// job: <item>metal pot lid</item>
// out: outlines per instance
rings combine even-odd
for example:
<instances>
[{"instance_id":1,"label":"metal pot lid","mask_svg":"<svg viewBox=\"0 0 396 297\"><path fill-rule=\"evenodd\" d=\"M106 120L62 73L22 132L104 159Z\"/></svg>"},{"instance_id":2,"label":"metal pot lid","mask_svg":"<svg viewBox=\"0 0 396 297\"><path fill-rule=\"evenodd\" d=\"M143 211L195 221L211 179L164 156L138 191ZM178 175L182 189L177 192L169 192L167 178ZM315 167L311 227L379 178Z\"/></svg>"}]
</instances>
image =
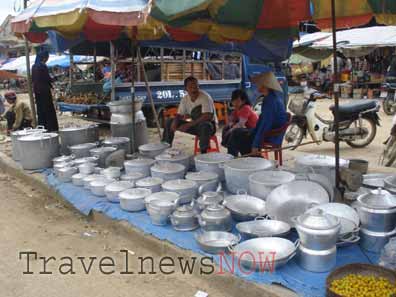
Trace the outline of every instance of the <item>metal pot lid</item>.
<instances>
[{"instance_id":1,"label":"metal pot lid","mask_svg":"<svg viewBox=\"0 0 396 297\"><path fill-rule=\"evenodd\" d=\"M246 171L255 170L253 171L266 170L274 167L274 162L262 158L254 157L248 157L246 158L235 159L225 163L225 167L230 168L234 170Z\"/></svg>"},{"instance_id":2,"label":"metal pot lid","mask_svg":"<svg viewBox=\"0 0 396 297\"><path fill-rule=\"evenodd\" d=\"M218 192L210 191L206 191L208 192L204 192L197 200L198 203L203 204L210 205L208 204L218 203L222 202L224 199L224 197L220 194Z\"/></svg>"},{"instance_id":3,"label":"metal pot lid","mask_svg":"<svg viewBox=\"0 0 396 297\"><path fill-rule=\"evenodd\" d=\"M370 193L364 194L358 197L358 201L364 206L371 208L378 209L386 209L395 208L396 206L396 197L387 191L380 188L379 189L371 191Z\"/></svg>"},{"instance_id":4,"label":"metal pot lid","mask_svg":"<svg viewBox=\"0 0 396 297\"><path fill-rule=\"evenodd\" d=\"M323 210L319 209L315 209L311 211L309 211L298 217L297 218L297 223L303 227L311 229L320 230L325 230L332 229L340 225L340 220L338 217L325 213Z\"/></svg>"},{"instance_id":5,"label":"metal pot lid","mask_svg":"<svg viewBox=\"0 0 396 297\"><path fill-rule=\"evenodd\" d=\"M63 155L58 157L57 157L53 159L53 162L58 163L67 162L71 160L72 158L72 156Z\"/></svg>"},{"instance_id":6,"label":"metal pot lid","mask_svg":"<svg viewBox=\"0 0 396 297\"><path fill-rule=\"evenodd\" d=\"M337 203L331 202L333 203L327 203L318 205L310 209L309 211L311 211L315 209L322 209L325 213L352 221L356 226L360 226L360 221L359 216L355 209L352 207L348 205L341 203Z\"/></svg>"},{"instance_id":7,"label":"metal pot lid","mask_svg":"<svg viewBox=\"0 0 396 297\"><path fill-rule=\"evenodd\" d=\"M164 181L162 178L156 177L145 177L147 178L143 178L137 181L136 182L136 186L139 187L151 187L161 185L165 182Z\"/></svg>"},{"instance_id":8,"label":"metal pot lid","mask_svg":"<svg viewBox=\"0 0 396 297\"><path fill-rule=\"evenodd\" d=\"M178 207L173 213L173 217L178 217L182 218L195 217L195 213L192 206L190 205L185 205Z\"/></svg>"},{"instance_id":9,"label":"metal pot lid","mask_svg":"<svg viewBox=\"0 0 396 297\"><path fill-rule=\"evenodd\" d=\"M386 187L388 187L392 189L395 189L396 187L396 175L392 175L394 176L389 176L384 179L384 183Z\"/></svg>"},{"instance_id":10,"label":"metal pot lid","mask_svg":"<svg viewBox=\"0 0 396 297\"><path fill-rule=\"evenodd\" d=\"M167 174L176 173L180 172L185 170L185 166L181 164L177 163L171 163L165 162L167 163L158 163L152 166L151 169L151 170L155 172Z\"/></svg>"},{"instance_id":11,"label":"metal pot lid","mask_svg":"<svg viewBox=\"0 0 396 297\"><path fill-rule=\"evenodd\" d=\"M102 170L101 173L101 174L105 175L108 174L119 173L121 172L121 168L119 167L109 167L107 168Z\"/></svg>"},{"instance_id":12,"label":"metal pot lid","mask_svg":"<svg viewBox=\"0 0 396 297\"><path fill-rule=\"evenodd\" d=\"M155 160L154 159L144 158L136 158L138 159L129 160L125 162L124 161L124 165L128 166L137 167L148 166L152 166L155 162Z\"/></svg>"},{"instance_id":13,"label":"metal pot lid","mask_svg":"<svg viewBox=\"0 0 396 297\"><path fill-rule=\"evenodd\" d=\"M95 154L107 153L108 152L110 153L115 151L118 149L115 147L97 147L99 148L94 148L90 150L90 153Z\"/></svg>"},{"instance_id":14,"label":"metal pot lid","mask_svg":"<svg viewBox=\"0 0 396 297\"><path fill-rule=\"evenodd\" d=\"M150 201L155 200L165 200L173 202L176 202L180 197L180 195L174 192L156 192L158 193L154 193L145 198L145 203L150 203Z\"/></svg>"},{"instance_id":15,"label":"metal pot lid","mask_svg":"<svg viewBox=\"0 0 396 297\"><path fill-rule=\"evenodd\" d=\"M74 160L74 161L76 164L91 163L95 163L99 160L98 159L97 157L86 157L82 158L79 158Z\"/></svg>"},{"instance_id":16,"label":"metal pot lid","mask_svg":"<svg viewBox=\"0 0 396 297\"><path fill-rule=\"evenodd\" d=\"M72 150L87 149L91 149L95 147L96 147L98 146L94 143L82 143L84 144L79 144L71 146L70 149Z\"/></svg>"},{"instance_id":17,"label":"metal pot lid","mask_svg":"<svg viewBox=\"0 0 396 297\"><path fill-rule=\"evenodd\" d=\"M64 127L59 130L59 131L64 132L80 131L89 130L87 129L97 128L97 125L89 125L87 126L76 126Z\"/></svg>"},{"instance_id":18,"label":"metal pot lid","mask_svg":"<svg viewBox=\"0 0 396 297\"><path fill-rule=\"evenodd\" d=\"M121 180L126 181L136 181L145 177L143 173L139 172L132 172L126 175L122 175L121 177Z\"/></svg>"},{"instance_id":19,"label":"metal pot lid","mask_svg":"<svg viewBox=\"0 0 396 297\"><path fill-rule=\"evenodd\" d=\"M20 141L30 141L45 140L59 137L57 133L35 133L33 134L29 134L25 136L19 138Z\"/></svg>"},{"instance_id":20,"label":"metal pot lid","mask_svg":"<svg viewBox=\"0 0 396 297\"><path fill-rule=\"evenodd\" d=\"M100 179L105 178L105 176L98 174L92 174L90 175L89 175L84 178L84 182L87 182L88 183L96 179Z\"/></svg>"},{"instance_id":21,"label":"metal pot lid","mask_svg":"<svg viewBox=\"0 0 396 297\"><path fill-rule=\"evenodd\" d=\"M292 173L284 171L264 171L262 172L258 172L253 174L249 176L250 181L264 185L270 186L274 186L291 182L295 179L295 175Z\"/></svg>"},{"instance_id":22,"label":"metal pot lid","mask_svg":"<svg viewBox=\"0 0 396 297\"><path fill-rule=\"evenodd\" d=\"M191 172L187 173L186 178L186 179L200 182L207 181L217 180L218 178L218 174L214 172L204 171L201 171L197 172Z\"/></svg>"},{"instance_id":23,"label":"metal pot lid","mask_svg":"<svg viewBox=\"0 0 396 297\"><path fill-rule=\"evenodd\" d=\"M82 180L86 177L89 176L84 174L78 173L76 175L75 173L72 177L73 178L71 179Z\"/></svg>"},{"instance_id":24,"label":"metal pot lid","mask_svg":"<svg viewBox=\"0 0 396 297\"><path fill-rule=\"evenodd\" d=\"M68 166L64 167L60 168L59 167L58 172L62 173L66 173L72 171L77 172L78 169L75 167Z\"/></svg>"},{"instance_id":25,"label":"metal pot lid","mask_svg":"<svg viewBox=\"0 0 396 297\"><path fill-rule=\"evenodd\" d=\"M198 188L198 184L195 182L191 180L179 179L175 180L166 181L162 186L164 190L171 191L186 190L191 189Z\"/></svg>"},{"instance_id":26,"label":"metal pot lid","mask_svg":"<svg viewBox=\"0 0 396 297\"><path fill-rule=\"evenodd\" d=\"M144 152L151 151L155 151L162 150L168 148L169 148L170 145L168 143L162 142L160 143L150 143L142 145L139 146L139 151L146 151Z\"/></svg>"},{"instance_id":27,"label":"metal pot lid","mask_svg":"<svg viewBox=\"0 0 396 297\"><path fill-rule=\"evenodd\" d=\"M113 145L122 144L130 142L130 139L126 137L112 137L104 140L103 143L107 145Z\"/></svg>"},{"instance_id":28,"label":"metal pot lid","mask_svg":"<svg viewBox=\"0 0 396 297\"><path fill-rule=\"evenodd\" d=\"M310 154L306 154L296 158L296 163L306 166L313 166L313 167L317 166L328 167L332 168L335 167L335 158L331 156L321 155ZM342 167L348 166L348 161L343 159L340 159L340 166L344 166Z\"/></svg>"},{"instance_id":29,"label":"metal pot lid","mask_svg":"<svg viewBox=\"0 0 396 297\"><path fill-rule=\"evenodd\" d=\"M120 193L119 196L122 199L127 199L131 200L138 199L143 199L150 196L152 193L150 189L142 188L134 188L132 189L128 189Z\"/></svg>"},{"instance_id":30,"label":"metal pot lid","mask_svg":"<svg viewBox=\"0 0 396 297\"><path fill-rule=\"evenodd\" d=\"M108 179L105 177L101 178L98 178L91 181L90 184L91 187L105 187L115 181L112 179Z\"/></svg>"},{"instance_id":31,"label":"metal pot lid","mask_svg":"<svg viewBox=\"0 0 396 297\"><path fill-rule=\"evenodd\" d=\"M212 203L205 208L202 213L203 216L212 217L225 217L230 215L230 213L223 205L215 203Z\"/></svg>"},{"instance_id":32,"label":"metal pot lid","mask_svg":"<svg viewBox=\"0 0 396 297\"><path fill-rule=\"evenodd\" d=\"M164 152L154 158L158 161L180 161L188 159L192 158L191 157L190 155L184 153L184 152L174 149L168 149L164 151Z\"/></svg>"},{"instance_id":33,"label":"metal pot lid","mask_svg":"<svg viewBox=\"0 0 396 297\"><path fill-rule=\"evenodd\" d=\"M126 181L118 181L113 183L112 183L106 186L105 190L107 191L114 192L120 192L134 187L134 184L130 182Z\"/></svg>"},{"instance_id":34,"label":"metal pot lid","mask_svg":"<svg viewBox=\"0 0 396 297\"><path fill-rule=\"evenodd\" d=\"M194 160L199 161L207 163L215 163L213 164L222 163L234 159L234 157L232 155L224 153L216 152L212 152L214 153L201 154L196 156Z\"/></svg>"},{"instance_id":35,"label":"metal pot lid","mask_svg":"<svg viewBox=\"0 0 396 297\"><path fill-rule=\"evenodd\" d=\"M19 130L11 132L11 136L15 136L20 137L25 136L36 133L44 133L48 131L45 129L22 129L24 130Z\"/></svg>"},{"instance_id":36,"label":"metal pot lid","mask_svg":"<svg viewBox=\"0 0 396 297\"><path fill-rule=\"evenodd\" d=\"M54 167L54 169L58 169L66 167L71 167L76 164L73 162L68 162L64 161L66 162L61 162L56 164L52 167Z\"/></svg>"}]
</instances>

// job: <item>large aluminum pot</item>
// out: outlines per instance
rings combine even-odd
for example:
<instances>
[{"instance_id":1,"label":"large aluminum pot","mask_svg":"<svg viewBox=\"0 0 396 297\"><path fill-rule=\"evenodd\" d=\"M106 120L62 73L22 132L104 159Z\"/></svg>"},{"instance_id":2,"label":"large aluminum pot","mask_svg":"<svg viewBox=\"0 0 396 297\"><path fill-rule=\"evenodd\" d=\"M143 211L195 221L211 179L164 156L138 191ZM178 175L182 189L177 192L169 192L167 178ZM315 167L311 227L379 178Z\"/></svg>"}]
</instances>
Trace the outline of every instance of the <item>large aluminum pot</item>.
<instances>
[{"instance_id":1,"label":"large aluminum pot","mask_svg":"<svg viewBox=\"0 0 396 297\"><path fill-rule=\"evenodd\" d=\"M202 229L206 231L230 231L232 228L232 220L230 211L223 206L219 204L213 204L206 207L198 217L198 221Z\"/></svg>"},{"instance_id":2,"label":"large aluminum pot","mask_svg":"<svg viewBox=\"0 0 396 297\"><path fill-rule=\"evenodd\" d=\"M117 147L118 150L124 150L126 154L129 154L131 151L131 146L130 139L127 137L112 137L104 140L102 144L106 147Z\"/></svg>"},{"instance_id":3,"label":"large aluminum pot","mask_svg":"<svg viewBox=\"0 0 396 297\"><path fill-rule=\"evenodd\" d=\"M200 188L205 185L209 185L209 187L205 187L205 191L216 191L216 190L218 186L218 174L214 172L198 171L200 172L190 172L186 174L186 179L192 181L196 182Z\"/></svg>"},{"instance_id":4,"label":"large aluminum pot","mask_svg":"<svg viewBox=\"0 0 396 297\"><path fill-rule=\"evenodd\" d=\"M48 168L52 167L52 161L55 157L59 156L59 139L58 134L54 133L41 133L37 134L33 134L19 138L19 140L21 151L21 161L22 167L26 170L34 170L39 169Z\"/></svg>"},{"instance_id":5,"label":"large aluminum pot","mask_svg":"<svg viewBox=\"0 0 396 297\"><path fill-rule=\"evenodd\" d=\"M112 101L107 104L109 108L111 113L116 113L114 114L123 113L132 113L133 111L132 104L132 100L126 99L128 100L122 100ZM135 112L137 112L141 110L143 104L143 100L135 99Z\"/></svg>"},{"instance_id":6,"label":"large aluminum pot","mask_svg":"<svg viewBox=\"0 0 396 297\"><path fill-rule=\"evenodd\" d=\"M23 130L21 130L15 131L11 133L12 151L12 156L13 160L18 161L20 160L21 156L21 152L20 145L18 141L19 137L23 137L31 134L44 133L48 131L42 126L37 126L36 129L27 128Z\"/></svg>"},{"instance_id":7,"label":"large aluminum pot","mask_svg":"<svg viewBox=\"0 0 396 297\"><path fill-rule=\"evenodd\" d=\"M220 181L224 181L225 180L224 169L224 163L233 159L234 158L232 155L223 153L215 152L214 153L202 154L198 155L194 158L196 170L199 171L204 171L217 173Z\"/></svg>"},{"instance_id":8,"label":"large aluminum pot","mask_svg":"<svg viewBox=\"0 0 396 297\"><path fill-rule=\"evenodd\" d=\"M161 186L164 182L165 181L161 178L155 177L145 177L136 181L136 186L140 188L143 188L150 189L152 193L156 193L161 191L162 190Z\"/></svg>"},{"instance_id":9,"label":"large aluminum pot","mask_svg":"<svg viewBox=\"0 0 396 297\"><path fill-rule=\"evenodd\" d=\"M94 148L89 151L91 156L96 156L99 158L98 165L103 168L105 167L105 163L106 159L110 154L114 153L117 149L117 147L113 147L109 146L110 147L102 147Z\"/></svg>"},{"instance_id":10,"label":"large aluminum pot","mask_svg":"<svg viewBox=\"0 0 396 297\"><path fill-rule=\"evenodd\" d=\"M183 165L175 163L158 163L156 164L150 168L152 178L153 177L157 177L161 178L165 181L173 180L178 179L183 179L185 174L185 168Z\"/></svg>"},{"instance_id":11,"label":"large aluminum pot","mask_svg":"<svg viewBox=\"0 0 396 297\"><path fill-rule=\"evenodd\" d=\"M297 253L297 257L296 257L298 265L304 269L313 272L326 272L331 270L335 268L336 262L336 250L337 252L336 245L330 249L326 250L320 250L320 251L308 249L301 244L298 249Z\"/></svg>"},{"instance_id":12,"label":"large aluminum pot","mask_svg":"<svg viewBox=\"0 0 396 297\"><path fill-rule=\"evenodd\" d=\"M192 202L194 209L197 213L201 213L205 208L213 204L220 204L223 202L224 198L224 193L221 192L207 191L201 194L197 199Z\"/></svg>"},{"instance_id":13,"label":"large aluminum pot","mask_svg":"<svg viewBox=\"0 0 396 297\"><path fill-rule=\"evenodd\" d=\"M186 168L186 172L188 171L191 166L191 160L192 156L184 153L181 151L174 149L168 149L159 155L155 157L155 160L159 163L169 162L174 163L178 163L185 166Z\"/></svg>"},{"instance_id":14,"label":"large aluminum pot","mask_svg":"<svg viewBox=\"0 0 396 297\"><path fill-rule=\"evenodd\" d=\"M297 217L292 218L295 223L295 227L298 233L300 240L301 244L306 248L314 250L327 250L332 248L336 245L341 227L340 219L338 217L327 214L323 210L319 209L315 209Z\"/></svg>"},{"instance_id":15,"label":"large aluminum pot","mask_svg":"<svg viewBox=\"0 0 396 297\"><path fill-rule=\"evenodd\" d=\"M124 191L128 189L130 189L134 187L134 184L130 182L124 181L117 181L106 186L105 189L105 193L107 198L110 202L119 203L119 194Z\"/></svg>"},{"instance_id":16,"label":"large aluminum pot","mask_svg":"<svg viewBox=\"0 0 396 297\"><path fill-rule=\"evenodd\" d=\"M190 203L193 199L197 198L198 190L198 184L195 182L190 180L180 179L176 179L178 180L173 180L167 181L161 185L163 186L162 187L163 191L172 192L178 193L180 196L180 204Z\"/></svg>"},{"instance_id":17,"label":"large aluminum pot","mask_svg":"<svg viewBox=\"0 0 396 297\"><path fill-rule=\"evenodd\" d=\"M129 189L124 191L119 194L120 204L120 206L123 210L132 212L136 212L144 210L146 208L145 203L145 198L151 195L151 191L148 189L136 188L132 188L134 189Z\"/></svg>"},{"instance_id":18,"label":"large aluminum pot","mask_svg":"<svg viewBox=\"0 0 396 297\"><path fill-rule=\"evenodd\" d=\"M63 155L64 156L60 156L53 159L53 163L54 167L58 164L66 163L71 162L74 160L74 156L72 155L67 156Z\"/></svg>"},{"instance_id":19,"label":"large aluminum pot","mask_svg":"<svg viewBox=\"0 0 396 297\"><path fill-rule=\"evenodd\" d=\"M373 232L368 230L362 229L360 229L360 246L365 250L376 253L380 253L384 247L389 241L391 238L396 236L396 229L389 232Z\"/></svg>"},{"instance_id":20,"label":"large aluminum pot","mask_svg":"<svg viewBox=\"0 0 396 297\"><path fill-rule=\"evenodd\" d=\"M275 166L275 162L267 160L262 158L252 157L236 159L224 163L225 177L228 189L231 193L236 194L239 190L243 190L248 192L249 188L249 176L254 173L267 170L273 169Z\"/></svg>"},{"instance_id":21,"label":"large aluminum pot","mask_svg":"<svg viewBox=\"0 0 396 297\"><path fill-rule=\"evenodd\" d=\"M267 196L278 186L282 184L289 183L295 179L295 175L289 172L283 171L264 171L262 172L258 172L253 174L249 176L249 191L250 195L266 200Z\"/></svg>"},{"instance_id":22,"label":"large aluminum pot","mask_svg":"<svg viewBox=\"0 0 396 297\"><path fill-rule=\"evenodd\" d=\"M396 197L385 190L378 189L380 190L374 190L369 193L359 196L357 200L356 207L361 223L362 228L368 230L376 232L390 232L396 228Z\"/></svg>"},{"instance_id":23,"label":"large aluminum pot","mask_svg":"<svg viewBox=\"0 0 396 297\"><path fill-rule=\"evenodd\" d=\"M57 172L57 177L60 182L64 183L68 183L72 181L72 176L76 174L78 170L76 167L63 167L65 168L60 168Z\"/></svg>"},{"instance_id":24,"label":"large aluminum pot","mask_svg":"<svg viewBox=\"0 0 396 297\"><path fill-rule=\"evenodd\" d=\"M141 158L137 158L139 159L128 160L130 161L125 161L124 164L125 170L127 175L133 174L137 172L142 173L144 177L146 177L150 176L150 168L155 164L155 160L151 159Z\"/></svg>"},{"instance_id":25,"label":"large aluminum pot","mask_svg":"<svg viewBox=\"0 0 396 297\"><path fill-rule=\"evenodd\" d=\"M98 145L98 143L82 143L69 147L69 148L72 154L77 158L83 158L90 157L90 150L97 147Z\"/></svg>"},{"instance_id":26,"label":"large aluminum pot","mask_svg":"<svg viewBox=\"0 0 396 297\"><path fill-rule=\"evenodd\" d=\"M89 187L93 195L94 194L96 196L102 197L106 196L105 187L116 181L113 179L109 179L105 177L101 177L103 178L99 178L95 179L89 183Z\"/></svg>"},{"instance_id":27,"label":"large aluminum pot","mask_svg":"<svg viewBox=\"0 0 396 297\"><path fill-rule=\"evenodd\" d=\"M140 153L143 157L154 158L162 153L171 146L167 143L163 142L159 143L152 143L144 144L138 147Z\"/></svg>"},{"instance_id":28,"label":"large aluminum pot","mask_svg":"<svg viewBox=\"0 0 396 297\"><path fill-rule=\"evenodd\" d=\"M96 143L99 139L99 132L98 125L94 124L95 125L80 126L66 127L59 129L59 133L61 145L61 153L66 155L70 154L69 147L80 144L87 143Z\"/></svg>"}]
</instances>

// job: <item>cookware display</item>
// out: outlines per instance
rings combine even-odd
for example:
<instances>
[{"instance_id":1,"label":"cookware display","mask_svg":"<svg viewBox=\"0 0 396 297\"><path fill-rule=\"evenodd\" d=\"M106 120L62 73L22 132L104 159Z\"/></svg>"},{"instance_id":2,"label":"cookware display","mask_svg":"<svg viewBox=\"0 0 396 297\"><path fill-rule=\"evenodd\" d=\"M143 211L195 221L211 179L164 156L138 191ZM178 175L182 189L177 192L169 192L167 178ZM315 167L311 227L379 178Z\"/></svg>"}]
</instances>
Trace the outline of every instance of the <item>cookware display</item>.
<instances>
[{"instance_id":1,"label":"cookware display","mask_svg":"<svg viewBox=\"0 0 396 297\"><path fill-rule=\"evenodd\" d=\"M146 197L148 197L152 194L150 190L149 189L139 188L131 188L133 189L128 189L124 191L123 191L119 194L120 206L122 209L131 212L138 212L144 210L146 207L145 201Z\"/></svg>"},{"instance_id":2,"label":"cookware display","mask_svg":"<svg viewBox=\"0 0 396 297\"><path fill-rule=\"evenodd\" d=\"M77 144L69 147L70 150L73 155L77 158L82 158L89 157L91 156L90 151L98 146L98 143L84 143L80 144Z\"/></svg>"},{"instance_id":3,"label":"cookware display","mask_svg":"<svg viewBox=\"0 0 396 297\"><path fill-rule=\"evenodd\" d=\"M64 127L59 130L59 134L61 146L61 153L66 155L71 154L70 147L81 144L88 143L96 143L99 139L99 130L98 125L93 124L93 125L78 126L74 126Z\"/></svg>"},{"instance_id":4,"label":"cookware display","mask_svg":"<svg viewBox=\"0 0 396 297\"><path fill-rule=\"evenodd\" d=\"M186 174L187 172L191 166L191 162L192 156L185 153L181 151L174 149L168 149L161 153L162 154L156 156L155 159L158 162L163 162L178 163L186 167Z\"/></svg>"},{"instance_id":5,"label":"cookware display","mask_svg":"<svg viewBox=\"0 0 396 297\"><path fill-rule=\"evenodd\" d=\"M198 189L198 185L195 181L183 179L179 179L175 180L169 180L162 184L162 187L163 191L174 192L179 194L180 196L180 204L190 203L193 200L197 198Z\"/></svg>"},{"instance_id":6,"label":"cookware display","mask_svg":"<svg viewBox=\"0 0 396 297\"><path fill-rule=\"evenodd\" d=\"M232 221L231 212L222 205L218 204L213 204L206 207L198 216L198 221L202 229L206 231L231 231L232 227Z\"/></svg>"},{"instance_id":7,"label":"cookware display","mask_svg":"<svg viewBox=\"0 0 396 297\"><path fill-rule=\"evenodd\" d=\"M219 152L214 152L212 153L196 155L194 159L195 163L195 167L197 171L202 171L218 173L217 174L220 181L224 181L225 179L224 168L224 163L233 159L234 158L232 155Z\"/></svg>"},{"instance_id":8,"label":"cookware display","mask_svg":"<svg viewBox=\"0 0 396 297\"><path fill-rule=\"evenodd\" d=\"M221 231L208 231L206 232L197 232L194 234L196 242L197 242L201 250L207 253L216 255L227 252L229 247L238 244L241 238L229 232Z\"/></svg>"},{"instance_id":9,"label":"cookware display","mask_svg":"<svg viewBox=\"0 0 396 297\"><path fill-rule=\"evenodd\" d=\"M26 129L11 132L12 153L12 159L16 161L20 161L22 152L20 147L19 138L32 134L35 134L44 133L48 131L42 126L38 126L34 129L30 128L24 128Z\"/></svg>"},{"instance_id":10,"label":"cookware display","mask_svg":"<svg viewBox=\"0 0 396 297\"><path fill-rule=\"evenodd\" d=\"M160 192L162 188L161 186L164 182L165 181L161 178L157 177L145 177L147 178L138 179L140 180L136 181L136 185L137 187L150 189L152 193Z\"/></svg>"},{"instance_id":11,"label":"cookware display","mask_svg":"<svg viewBox=\"0 0 396 297\"><path fill-rule=\"evenodd\" d=\"M182 205L175 210L170 217L170 220L173 227L176 231L191 231L196 229L199 228L198 219L191 205Z\"/></svg>"},{"instance_id":12,"label":"cookware display","mask_svg":"<svg viewBox=\"0 0 396 297\"><path fill-rule=\"evenodd\" d=\"M120 202L119 195L122 192L128 189L130 189L134 187L134 184L130 182L124 181L116 181L118 182L114 182L106 186L105 189L106 198L111 202L117 203Z\"/></svg>"},{"instance_id":13,"label":"cookware display","mask_svg":"<svg viewBox=\"0 0 396 297\"><path fill-rule=\"evenodd\" d=\"M252 196L260 198L266 200L267 197L277 186L291 182L295 179L295 175L289 172L283 171L264 171L262 172L258 172L253 174L249 176L249 192Z\"/></svg>"},{"instance_id":14,"label":"cookware display","mask_svg":"<svg viewBox=\"0 0 396 297\"><path fill-rule=\"evenodd\" d=\"M284 222L280 221L267 219L263 217L258 217L252 221L241 222L236 225L236 228L241 235L245 239L250 239L260 237L285 237L289 234L291 229L290 225Z\"/></svg>"},{"instance_id":15,"label":"cookware display","mask_svg":"<svg viewBox=\"0 0 396 297\"><path fill-rule=\"evenodd\" d=\"M145 178L146 177L150 176L150 167L154 165L156 161L152 159L144 158L136 158L138 159L129 160L124 162L125 172L126 170L126 175L131 175L137 172L143 174Z\"/></svg>"},{"instance_id":16,"label":"cookware display","mask_svg":"<svg viewBox=\"0 0 396 297\"><path fill-rule=\"evenodd\" d=\"M178 179L183 179L185 174L185 168L183 165L176 163L156 163L150 168L151 172L151 176L161 178L165 181L173 180Z\"/></svg>"},{"instance_id":17,"label":"cookware display","mask_svg":"<svg viewBox=\"0 0 396 297\"><path fill-rule=\"evenodd\" d=\"M159 143L150 143L139 146L139 150L140 154L144 157L150 158L154 158L162 153L171 146L167 143L163 142Z\"/></svg>"},{"instance_id":18,"label":"cookware display","mask_svg":"<svg viewBox=\"0 0 396 297\"><path fill-rule=\"evenodd\" d=\"M234 195L229 196L224 199L223 204L225 207L231 211L232 217L236 221L249 221L254 219L257 217L261 217L267 215L266 203L264 200L246 194L246 192L241 191L240 194Z\"/></svg>"}]
</instances>

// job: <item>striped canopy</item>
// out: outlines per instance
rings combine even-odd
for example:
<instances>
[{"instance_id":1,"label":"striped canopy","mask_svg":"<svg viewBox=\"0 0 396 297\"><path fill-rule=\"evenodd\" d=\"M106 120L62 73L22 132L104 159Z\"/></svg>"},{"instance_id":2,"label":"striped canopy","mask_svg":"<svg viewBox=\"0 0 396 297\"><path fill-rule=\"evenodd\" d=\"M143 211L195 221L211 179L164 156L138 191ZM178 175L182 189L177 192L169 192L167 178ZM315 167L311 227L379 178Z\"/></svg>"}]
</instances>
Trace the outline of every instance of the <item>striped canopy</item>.
<instances>
[{"instance_id":1,"label":"striped canopy","mask_svg":"<svg viewBox=\"0 0 396 297\"><path fill-rule=\"evenodd\" d=\"M396 25L396 0L336 0L336 6L337 28L347 28L359 26L367 24L374 16L378 23L389 25ZM311 0L313 7L313 18L319 27L323 29L330 28L331 26L331 1L327 0Z\"/></svg>"}]
</instances>

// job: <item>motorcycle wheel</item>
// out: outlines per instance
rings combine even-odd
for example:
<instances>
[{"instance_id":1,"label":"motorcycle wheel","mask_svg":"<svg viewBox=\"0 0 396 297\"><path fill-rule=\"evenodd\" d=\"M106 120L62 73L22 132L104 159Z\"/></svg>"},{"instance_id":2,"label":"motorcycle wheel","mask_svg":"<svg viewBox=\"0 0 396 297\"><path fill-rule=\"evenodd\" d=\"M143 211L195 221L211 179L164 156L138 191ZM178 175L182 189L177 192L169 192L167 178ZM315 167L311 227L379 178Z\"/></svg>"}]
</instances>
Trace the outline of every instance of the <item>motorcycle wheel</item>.
<instances>
[{"instance_id":1,"label":"motorcycle wheel","mask_svg":"<svg viewBox=\"0 0 396 297\"><path fill-rule=\"evenodd\" d=\"M374 121L368 118L362 118L362 127L360 128L365 128L369 131L366 137L362 139L358 139L354 140L346 141L347 144L353 148L362 148L368 146L374 139L376 135L376 128L377 130L376 124ZM349 127L353 126L357 128L359 124L359 120L356 120L349 125Z\"/></svg>"},{"instance_id":2,"label":"motorcycle wheel","mask_svg":"<svg viewBox=\"0 0 396 297\"><path fill-rule=\"evenodd\" d=\"M383 109L385 113L385 114L390 115L394 115L396 112L396 103L394 100L394 93L389 93L387 99L386 97L383 101Z\"/></svg>"},{"instance_id":3,"label":"motorcycle wheel","mask_svg":"<svg viewBox=\"0 0 396 297\"><path fill-rule=\"evenodd\" d=\"M292 146L291 150L295 150L301 143L303 139L304 135L304 131L296 124L298 123L291 123L287 130L286 131L284 138L284 146Z\"/></svg>"},{"instance_id":4,"label":"motorcycle wheel","mask_svg":"<svg viewBox=\"0 0 396 297\"><path fill-rule=\"evenodd\" d=\"M388 141L385 148L382 156L382 160L381 164L382 166L391 167L395 161L396 159L396 137L394 136L392 136Z\"/></svg>"}]
</instances>

